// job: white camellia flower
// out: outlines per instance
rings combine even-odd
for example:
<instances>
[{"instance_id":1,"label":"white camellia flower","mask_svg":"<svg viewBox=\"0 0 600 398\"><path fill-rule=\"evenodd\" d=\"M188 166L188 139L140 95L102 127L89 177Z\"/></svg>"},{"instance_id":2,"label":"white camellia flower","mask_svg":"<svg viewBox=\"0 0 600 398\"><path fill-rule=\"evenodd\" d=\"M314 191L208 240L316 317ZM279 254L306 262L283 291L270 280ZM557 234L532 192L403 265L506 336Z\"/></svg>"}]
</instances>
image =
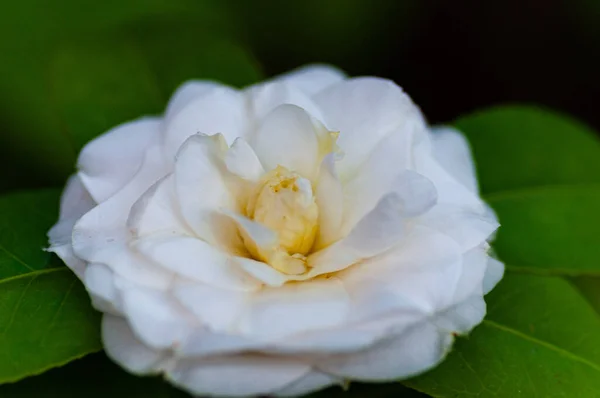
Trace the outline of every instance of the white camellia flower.
<instances>
[{"instance_id":1,"label":"white camellia flower","mask_svg":"<svg viewBox=\"0 0 600 398\"><path fill-rule=\"evenodd\" d=\"M467 140L452 128L429 129L420 111L394 82L372 77L347 79L338 69L314 65L242 90L207 81L191 81L178 88L162 118L149 117L120 125L88 144L80 154L77 174L71 178L63 196L60 219L49 233L51 251L57 253L85 284L96 308L104 313L102 331L105 350L112 359L134 374L161 374L172 383L196 395L237 396L259 395L294 396L351 380L378 381L406 378L432 368L446 356L456 335L469 332L485 315L484 295L500 280L504 266L488 256L488 241L499 225L493 213L480 198Z\"/></svg>"}]
</instances>

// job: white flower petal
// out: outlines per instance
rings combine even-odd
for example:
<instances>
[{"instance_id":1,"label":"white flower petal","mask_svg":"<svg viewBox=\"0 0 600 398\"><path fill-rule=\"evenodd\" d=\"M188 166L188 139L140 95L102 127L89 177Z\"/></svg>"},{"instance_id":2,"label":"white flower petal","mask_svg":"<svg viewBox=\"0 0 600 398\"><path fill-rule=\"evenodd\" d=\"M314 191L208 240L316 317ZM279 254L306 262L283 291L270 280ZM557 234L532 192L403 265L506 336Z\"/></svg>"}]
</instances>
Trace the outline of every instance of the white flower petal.
<instances>
[{"instance_id":1,"label":"white flower petal","mask_svg":"<svg viewBox=\"0 0 600 398\"><path fill-rule=\"evenodd\" d=\"M398 176L392 186L393 190L382 197L374 208L357 223L347 237L318 252L311 255L308 261L313 268L308 275L314 276L325 273L338 271L350 265L382 253L400 242L405 235L406 223L405 218L426 210L433 206L436 200L435 189L427 179L411 171L405 171Z\"/></svg>"},{"instance_id":2,"label":"white flower petal","mask_svg":"<svg viewBox=\"0 0 600 398\"><path fill-rule=\"evenodd\" d=\"M343 385L343 379L320 372L317 371L313 371L308 374L273 394L275 397L295 397L304 395L324 388L333 385Z\"/></svg>"},{"instance_id":3,"label":"white flower petal","mask_svg":"<svg viewBox=\"0 0 600 398\"><path fill-rule=\"evenodd\" d=\"M413 136L408 132L401 130L395 130L385 137L381 141L373 150L368 158L351 179L344 183L344 194L345 200L344 204L345 214L341 234L347 234L362 217L374 207L381 197L392 189L394 181L400 173L410 168L411 164L411 151Z\"/></svg>"},{"instance_id":4,"label":"white flower petal","mask_svg":"<svg viewBox=\"0 0 600 398\"><path fill-rule=\"evenodd\" d=\"M171 291L180 304L194 314L202 324L206 325L209 330L219 332L227 332L232 331L236 321L239 316L244 310L246 303L249 299L248 294L244 292L231 291L189 281L182 281L174 284Z\"/></svg>"},{"instance_id":5,"label":"white flower petal","mask_svg":"<svg viewBox=\"0 0 600 398\"><path fill-rule=\"evenodd\" d=\"M197 328L176 350L177 357L181 359L186 358L203 358L230 355L235 355L246 351L261 352L267 344L261 341L255 339L251 339L239 334L231 334L214 332L206 328Z\"/></svg>"},{"instance_id":6,"label":"white flower petal","mask_svg":"<svg viewBox=\"0 0 600 398\"><path fill-rule=\"evenodd\" d=\"M133 288L122 291L124 311L135 335L145 344L156 350L177 348L193 331L193 326L182 311L180 311L167 294L147 289L138 289Z\"/></svg>"},{"instance_id":7,"label":"white flower petal","mask_svg":"<svg viewBox=\"0 0 600 398\"><path fill-rule=\"evenodd\" d=\"M125 225L133 204L150 187L165 175L165 168L161 154L157 147L152 147L146 153L143 164L138 172L126 186L106 201L101 203L78 220L73 229L72 242L74 253L81 259L91 263L101 263L106 265L116 273L130 280L135 280L139 283L157 288L165 288L169 281L169 275L157 267L143 260L132 253L127 245L132 236Z\"/></svg>"},{"instance_id":8,"label":"white flower petal","mask_svg":"<svg viewBox=\"0 0 600 398\"><path fill-rule=\"evenodd\" d=\"M315 101L321 110L324 118L323 122L332 130L340 132L338 144L346 155L340 162L339 172L342 179L352 174L360 167L380 141L390 133L398 134L398 131L409 135L426 132L423 118L419 110L405 93L394 83L388 80L369 77L349 79L335 84L320 92L315 97Z\"/></svg>"},{"instance_id":9,"label":"white flower petal","mask_svg":"<svg viewBox=\"0 0 600 398\"><path fill-rule=\"evenodd\" d=\"M236 258L235 263L242 269L254 278L271 287L277 287L281 286L287 282L293 280L301 280L293 275L286 275L278 271L266 263L244 258Z\"/></svg>"},{"instance_id":10,"label":"white flower petal","mask_svg":"<svg viewBox=\"0 0 600 398\"><path fill-rule=\"evenodd\" d=\"M489 215L476 212L468 207L461 207L454 205L440 204L418 218L419 224L439 231L451 237L459 243L464 251L468 251L489 239L499 225L496 219Z\"/></svg>"},{"instance_id":11,"label":"white flower petal","mask_svg":"<svg viewBox=\"0 0 600 398\"><path fill-rule=\"evenodd\" d=\"M183 143L191 136L198 133L211 135L218 133L223 134L229 144L238 136L244 136L248 127L245 100L241 92L229 87L217 85L205 91L203 95L198 96L165 120L166 131L164 137L164 148L167 159L171 161Z\"/></svg>"},{"instance_id":12,"label":"white flower petal","mask_svg":"<svg viewBox=\"0 0 600 398\"><path fill-rule=\"evenodd\" d=\"M435 157L442 167L446 170L459 182L473 192L478 192L478 185L474 163L472 159L470 146L465 137L457 130L451 127L439 127L433 129L432 134L433 151Z\"/></svg>"},{"instance_id":13,"label":"white flower petal","mask_svg":"<svg viewBox=\"0 0 600 398\"><path fill-rule=\"evenodd\" d=\"M237 253L243 250L243 244L239 238L235 226L228 220L217 213L222 209L233 209L237 211L239 198L230 189L229 179L223 158L227 149L226 144L219 135L209 136L197 134L189 138L182 147L177 158L175 170L175 184L180 211L187 223L194 231L197 236L209 243L225 250Z\"/></svg>"},{"instance_id":14,"label":"white flower petal","mask_svg":"<svg viewBox=\"0 0 600 398\"><path fill-rule=\"evenodd\" d=\"M263 121L259 127L254 138L251 143L262 164L267 171L271 170L280 165L300 174L305 178L312 179L316 174L319 164L319 145L316 131L317 127L307 112L294 105L281 105L271 112Z\"/></svg>"},{"instance_id":15,"label":"white flower petal","mask_svg":"<svg viewBox=\"0 0 600 398\"><path fill-rule=\"evenodd\" d=\"M106 200L124 187L138 171L142 163L147 149L151 146L157 144L159 139L160 119L156 118L143 118L120 125L110 130L87 144L80 153L78 161L79 177L95 201L99 203Z\"/></svg>"},{"instance_id":16,"label":"white flower petal","mask_svg":"<svg viewBox=\"0 0 600 398\"><path fill-rule=\"evenodd\" d=\"M502 278L504 274L505 267L503 263L495 259L490 257L488 259L487 266L483 281L483 291L485 295L490 292Z\"/></svg>"},{"instance_id":17,"label":"white flower petal","mask_svg":"<svg viewBox=\"0 0 600 398\"><path fill-rule=\"evenodd\" d=\"M107 354L111 359L127 369L131 373L140 375L151 373L159 373L163 361L165 356L160 351L152 350L136 338L124 319L110 315L104 315L102 321L102 335L103 345Z\"/></svg>"},{"instance_id":18,"label":"white flower petal","mask_svg":"<svg viewBox=\"0 0 600 398\"><path fill-rule=\"evenodd\" d=\"M451 333L439 330L436 326L429 322L423 322L414 326L401 335L393 337L364 352L332 357L317 364L318 368L328 373L347 378L365 381L390 381L409 377L423 372L439 364L448 352L453 341Z\"/></svg>"},{"instance_id":19,"label":"white flower petal","mask_svg":"<svg viewBox=\"0 0 600 398\"><path fill-rule=\"evenodd\" d=\"M132 207L127 223L128 228L135 237L139 237L159 233L169 233L175 235L191 235L192 233L190 229L181 218L179 212L176 202L175 193L175 183L173 175L169 175L155 184L141 196L139 200Z\"/></svg>"},{"instance_id":20,"label":"white flower petal","mask_svg":"<svg viewBox=\"0 0 600 398\"><path fill-rule=\"evenodd\" d=\"M224 85L209 81L191 80L184 83L176 89L168 103L165 115L166 119L171 119L191 103L195 100L203 97L217 90Z\"/></svg>"},{"instance_id":21,"label":"white flower petal","mask_svg":"<svg viewBox=\"0 0 600 398\"><path fill-rule=\"evenodd\" d=\"M344 194L342 185L337 175L335 168L335 162L333 154L329 154L324 159L321 165L318 182L315 193L315 200L319 210L319 227L318 234L313 250L319 250L331 244L340 238L342 220L344 211Z\"/></svg>"},{"instance_id":22,"label":"white flower petal","mask_svg":"<svg viewBox=\"0 0 600 398\"><path fill-rule=\"evenodd\" d=\"M257 181L265 172L257 156L254 151L247 142L242 138L237 138L225 155L225 164L230 172L244 179L251 181Z\"/></svg>"},{"instance_id":23,"label":"white flower petal","mask_svg":"<svg viewBox=\"0 0 600 398\"><path fill-rule=\"evenodd\" d=\"M59 256L75 273L81 279L85 271L86 263L76 256L71 245L71 239L74 225L81 216L93 208L96 204L87 191L76 174L75 175L70 177L67 183L61 199L59 221L52 227L48 233L48 237L50 245L48 251L53 252Z\"/></svg>"},{"instance_id":24,"label":"white flower petal","mask_svg":"<svg viewBox=\"0 0 600 398\"><path fill-rule=\"evenodd\" d=\"M194 237L184 236L156 235L142 238L132 243L136 250L148 259L181 276L216 287L233 290L244 291L253 291L259 288L261 284L241 270L235 263L232 256L219 250L207 243Z\"/></svg>"},{"instance_id":25,"label":"white flower petal","mask_svg":"<svg viewBox=\"0 0 600 398\"><path fill-rule=\"evenodd\" d=\"M455 177L442 167L438 161L432 155L431 148L429 148L426 139L415 146L414 155L414 170L430 179L435 186L438 193L439 203L448 204L471 208L476 212L483 212L486 206L476 193L471 190L455 179Z\"/></svg>"},{"instance_id":26,"label":"white flower petal","mask_svg":"<svg viewBox=\"0 0 600 398\"><path fill-rule=\"evenodd\" d=\"M191 393L198 395L225 396L245 396L268 395L301 378L311 370L309 366L295 361L257 355L246 354L244 355L206 359L180 361L166 373L167 379Z\"/></svg>"},{"instance_id":27,"label":"white flower petal","mask_svg":"<svg viewBox=\"0 0 600 398\"><path fill-rule=\"evenodd\" d=\"M116 288L115 283L115 275L108 267L102 264L90 264L86 269L83 278L84 283L92 298L92 303L95 308L102 312L118 315L122 315L122 311L119 293Z\"/></svg>"},{"instance_id":28,"label":"white flower petal","mask_svg":"<svg viewBox=\"0 0 600 398\"><path fill-rule=\"evenodd\" d=\"M322 120L322 115L319 108L309 96L303 91L292 84L282 81L273 81L255 85L250 87L244 91L250 108L251 120L254 129L262 123L265 117L281 105L294 105L304 110L309 114L318 119Z\"/></svg>"},{"instance_id":29,"label":"white flower petal","mask_svg":"<svg viewBox=\"0 0 600 398\"><path fill-rule=\"evenodd\" d=\"M313 95L336 83L340 82L346 78L346 75L340 69L327 65L322 65L316 64L299 68L284 74L276 77L276 81L282 81L291 85L301 90L308 95Z\"/></svg>"},{"instance_id":30,"label":"white flower petal","mask_svg":"<svg viewBox=\"0 0 600 398\"><path fill-rule=\"evenodd\" d=\"M432 321L440 330L455 334L465 334L472 330L477 325L482 322L486 313L486 305L482 296L476 294L453 306L437 314Z\"/></svg>"},{"instance_id":31,"label":"white flower petal","mask_svg":"<svg viewBox=\"0 0 600 398\"><path fill-rule=\"evenodd\" d=\"M435 231L420 227L416 227L401 241L400 245L385 255L347 269L339 275L353 299L353 320L362 321L393 311L417 311L423 314L433 314L454 304L453 298L454 288L457 284L461 275L463 258L461 249L453 240Z\"/></svg>"},{"instance_id":32,"label":"white flower petal","mask_svg":"<svg viewBox=\"0 0 600 398\"><path fill-rule=\"evenodd\" d=\"M344 322L348 315L349 307L349 301L348 294L339 280L333 279L313 280L295 284L288 284L275 288L266 288L259 294L255 295L240 319L240 329L242 333L267 341L312 330L334 327Z\"/></svg>"}]
</instances>

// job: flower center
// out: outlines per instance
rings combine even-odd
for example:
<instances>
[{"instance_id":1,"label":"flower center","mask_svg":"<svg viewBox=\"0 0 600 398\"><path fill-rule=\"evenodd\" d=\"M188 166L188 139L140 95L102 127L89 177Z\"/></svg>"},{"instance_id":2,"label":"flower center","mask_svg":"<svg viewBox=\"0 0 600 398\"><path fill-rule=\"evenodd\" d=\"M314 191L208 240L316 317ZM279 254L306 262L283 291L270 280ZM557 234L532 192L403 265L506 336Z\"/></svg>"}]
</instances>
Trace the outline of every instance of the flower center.
<instances>
[{"instance_id":1,"label":"flower center","mask_svg":"<svg viewBox=\"0 0 600 398\"><path fill-rule=\"evenodd\" d=\"M256 195L247 205L246 212L248 217L276 232L279 238L278 247L268 251L252 245L247 245L249 250L254 257L266 262L280 271L291 274L299 274L305 272L307 268L305 255L311 250L317 234L318 226L318 208L310 181L280 166L265 175L258 187Z\"/></svg>"}]
</instances>

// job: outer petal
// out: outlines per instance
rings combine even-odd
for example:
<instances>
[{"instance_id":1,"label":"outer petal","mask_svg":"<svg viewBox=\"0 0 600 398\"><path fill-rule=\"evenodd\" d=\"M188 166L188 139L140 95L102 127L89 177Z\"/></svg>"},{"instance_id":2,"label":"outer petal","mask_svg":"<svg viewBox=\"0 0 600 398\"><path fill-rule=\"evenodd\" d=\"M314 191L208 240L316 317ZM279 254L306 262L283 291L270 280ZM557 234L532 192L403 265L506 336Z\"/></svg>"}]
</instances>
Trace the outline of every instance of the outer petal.
<instances>
[{"instance_id":1,"label":"outer petal","mask_svg":"<svg viewBox=\"0 0 600 398\"><path fill-rule=\"evenodd\" d=\"M504 264L497 260L493 258L488 258L487 266L483 281L483 291L485 295L490 292L502 278L504 273L505 268Z\"/></svg>"},{"instance_id":2,"label":"outer petal","mask_svg":"<svg viewBox=\"0 0 600 398\"><path fill-rule=\"evenodd\" d=\"M125 225L132 206L146 190L164 176L165 172L163 160L158 148L154 147L147 151L143 165L131 181L119 192L84 215L76 224L73 230L73 249L78 257L88 262L103 263L116 273L127 279L158 288L165 288L169 281L169 274L133 254L127 245L132 236Z\"/></svg>"},{"instance_id":3,"label":"outer petal","mask_svg":"<svg viewBox=\"0 0 600 398\"><path fill-rule=\"evenodd\" d=\"M465 137L456 129L449 127L439 127L433 129L432 134L433 151L435 157L441 165L444 168L458 181L473 192L478 192L478 185L477 178L469 144Z\"/></svg>"},{"instance_id":4,"label":"outer petal","mask_svg":"<svg viewBox=\"0 0 600 398\"><path fill-rule=\"evenodd\" d=\"M51 247L47 250L57 254L75 273L81 279L85 271L86 263L76 256L72 248L71 241L71 237L74 225L80 217L95 206L95 203L81 182L78 176L74 175L68 181L66 187L61 199L59 220L48 233L48 236Z\"/></svg>"},{"instance_id":5,"label":"outer petal","mask_svg":"<svg viewBox=\"0 0 600 398\"><path fill-rule=\"evenodd\" d=\"M194 96L192 101L187 102L178 112L173 111L173 115L169 114L165 122L166 131L163 139L167 160L171 161L183 143L191 136L198 133L209 134L222 133L229 144L237 137L245 135L248 126L245 100L241 92L229 87L217 85L202 91L206 91L202 95Z\"/></svg>"},{"instance_id":6,"label":"outer petal","mask_svg":"<svg viewBox=\"0 0 600 398\"><path fill-rule=\"evenodd\" d=\"M182 280L174 284L172 288L173 295L183 307L187 309L198 318L198 320L210 330L216 332L228 333L233 332L237 319L244 310L247 303L250 299L248 293L228 290L215 287L186 280Z\"/></svg>"},{"instance_id":7,"label":"outer petal","mask_svg":"<svg viewBox=\"0 0 600 398\"><path fill-rule=\"evenodd\" d=\"M393 131L401 131L405 134L424 133L426 130L423 118L419 110L405 93L395 84L391 81L377 78L366 77L346 80L333 85L315 95L315 101L320 108L325 118L324 123L332 130L341 132L338 143L346 155L340 162L340 174L343 180L347 175L352 175L367 158L371 152L382 139Z\"/></svg>"},{"instance_id":8,"label":"outer petal","mask_svg":"<svg viewBox=\"0 0 600 398\"><path fill-rule=\"evenodd\" d=\"M178 308L168 294L147 289L137 289L133 287L123 291L124 311L134 333L143 343L154 349L160 350L177 348L193 331L194 327L185 313Z\"/></svg>"},{"instance_id":9,"label":"outer petal","mask_svg":"<svg viewBox=\"0 0 600 398\"><path fill-rule=\"evenodd\" d=\"M343 385L343 379L317 371L313 371L296 381L273 394L278 397L295 397L304 395L324 388L333 385Z\"/></svg>"},{"instance_id":10,"label":"outer petal","mask_svg":"<svg viewBox=\"0 0 600 398\"><path fill-rule=\"evenodd\" d=\"M485 214L475 211L468 207L445 204L439 204L425 214L418 218L418 223L441 232L455 239L461 246L465 252L479 245L489 239L499 225L493 214Z\"/></svg>"},{"instance_id":11,"label":"outer petal","mask_svg":"<svg viewBox=\"0 0 600 398\"><path fill-rule=\"evenodd\" d=\"M116 127L87 144L80 153L78 161L79 176L95 201L99 203L106 200L126 185L138 171L143 161L145 152L149 147L158 143L160 126L161 122L159 118L142 118Z\"/></svg>"},{"instance_id":12,"label":"outer petal","mask_svg":"<svg viewBox=\"0 0 600 398\"><path fill-rule=\"evenodd\" d=\"M83 278L84 283L92 299L92 303L95 308L102 312L117 315L122 315L122 304L120 294L115 284L115 276L110 268L102 264L90 264L86 269Z\"/></svg>"},{"instance_id":13,"label":"outer petal","mask_svg":"<svg viewBox=\"0 0 600 398\"><path fill-rule=\"evenodd\" d=\"M346 78L346 76L340 69L327 65L320 65L316 64L302 67L277 77L276 80L287 83L301 90L308 95L314 95L328 87L340 82Z\"/></svg>"},{"instance_id":14,"label":"outer petal","mask_svg":"<svg viewBox=\"0 0 600 398\"><path fill-rule=\"evenodd\" d=\"M433 324L429 322L421 322L398 336L393 336L388 340L379 344L373 348L357 354L352 354L329 358L317 365L319 369L338 376L357 380L374 381L395 380L412 376L425 371L437 365L447 354L453 341L452 334L439 329Z\"/></svg>"},{"instance_id":15,"label":"outer petal","mask_svg":"<svg viewBox=\"0 0 600 398\"><path fill-rule=\"evenodd\" d=\"M461 183L441 165L432 155L432 149L428 140L423 140L418 143L413 151L414 157L414 170L430 179L435 185L438 192L439 203L449 204L471 209L479 213L483 213L486 208L484 203L475 192L465 186Z\"/></svg>"},{"instance_id":16,"label":"outer petal","mask_svg":"<svg viewBox=\"0 0 600 398\"><path fill-rule=\"evenodd\" d=\"M162 352L150 349L136 338L124 319L110 315L104 315L102 322L102 336L104 349L109 357L132 373L141 375L151 373L158 373L166 356Z\"/></svg>"},{"instance_id":17,"label":"outer petal","mask_svg":"<svg viewBox=\"0 0 600 398\"><path fill-rule=\"evenodd\" d=\"M385 255L350 268L342 272L340 276L353 300L352 321L361 322L390 313L416 311L424 315L431 315L456 303L454 293L462 272L463 257L459 246L451 239L435 231L419 227L412 230L403 240L400 245Z\"/></svg>"},{"instance_id":18,"label":"outer petal","mask_svg":"<svg viewBox=\"0 0 600 398\"><path fill-rule=\"evenodd\" d=\"M240 329L242 333L253 336L264 341L272 341L276 339L307 331L325 329L342 324L346 319L350 310L349 303L349 298L343 284L338 280L334 278L323 280L313 280L295 284L287 284L277 288L266 288L258 294L254 296L240 320Z\"/></svg>"},{"instance_id":19,"label":"outer petal","mask_svg":"<svg viewBox=\"0 0 600 398\"><path fill-rule=\"evenodd\" d=\"M198 360L188 360L180 361L166 373L167 379L191 393L199 395L224 396L247 396L268 395L301 378L311 370L309 366L296 361L256 355L248 354L244 355Z\"/></svg>"}]
</instances>

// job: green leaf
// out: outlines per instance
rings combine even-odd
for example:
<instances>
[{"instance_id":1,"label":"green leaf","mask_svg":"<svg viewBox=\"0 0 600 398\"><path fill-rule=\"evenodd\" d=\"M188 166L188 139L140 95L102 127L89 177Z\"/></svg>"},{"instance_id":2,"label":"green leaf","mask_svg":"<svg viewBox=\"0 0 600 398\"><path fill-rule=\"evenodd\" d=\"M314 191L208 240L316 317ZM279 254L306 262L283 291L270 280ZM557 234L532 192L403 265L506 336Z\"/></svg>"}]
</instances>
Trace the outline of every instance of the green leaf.
<instances>
[{"instance_id":1,"label":"green leaf","mask_svg":"<svg viewBox=\"0 0 600 398\"><path fill-rule=\"evenodd\" d=\"M548 274L573 275L600 275L600 246L598 242L598 227L600 223L600 212L598 208L600 201L600 185L534 188L527 190L516 191L487 195L487 201L497 212L501 225L494 246L499 256L513 269Z\"/></svg>"},{"instance_id":2,"label":"green leaf","mask_svg":"<svg viewBox=\"0 0 600 398\"><path fill-rule=\"evenodd\" d=\"M59 192L55 190L41 190L33 192L16 193L10 195L0 196L0 244L0 280L11 277L50 267L51 254L41 250L48 245L46 234L50 227L54 224L59 200Z\"/></svg>"},{"instance_id":3,"label":"green leaf","mask_svg":"<svg viewBox=\"0 0 600 398\"><path fill-rule=\"evenodd\" d=\"M63 131L70 143L72 156L76 155L84 144L94 137L123 122L142 116L161 112L164 100L157 86L154 74L134 42L125 40L107 40L64 47L57 52L51 66L50 78L56 106L63 121Z\"/></svg>"},{"instance_id":4,"label":"green leaf","mask_svg":"<svg viewBox=\"0 0 600 398\"><path fill-rule=\"evenodd\" d=\"M570 278L571 283L572 283L597 311L600 315L600 277L591 277L576 277Z\"/></svg>"},{"instance_id":5,"label":"green leaf","mask_svg":"<svg viewBox=\"0 0 600 398\"><path fill-rule=\"evenodd\" d=\"M0 51L3 55L3 61L0 65L0 124L3 128L0 137L0 147L9 147L11 151L0 149L2 157L10 156L6 163L19 170L19 175L2 181L8 187L28 187L61 183L72 170L77 150L83 140L101 132L96 130L107 125L100 119L104 114L117 123L126 122L117 117L136 117L162 109L167 99L161 95L159 105L143 106L155 98L153 94L146 98L147 89L125 93L127 87L139 88L145 86L149 69L168 66L178 70L182 59L188 55L195 59L207 43L220 42L236 35L237 27L230 17L228 8L223 2L214 0L135 0L125 3L113 0L91 4L84 7L74 0L60 0L50 3L39 0L26 0L13 3L0 14ZM125 87L116 91L113 97L115 107L136 94L135 101L124 109L118 107L118 114L112 114L104 109L97 110L84 137L70 138L68 132L70 120L66 120L57 100L71 104L76 98L55 98L55 94L95 89L102 95L111 87L126 78ZM173 37L173 46L179 49L177 59L172 59L159 48L146 54L145 47L126 55L124 48L133 41L130 32L148 25L161 25L165 21L199 27L188 36ZM236 60L235 67L231 66L217 76L204 75L195 71L184 78L225 78L236 84L240 80L237 76L248 76L248 69L255 70L255 64L242 57L230 57L231 46L222 45L222 58ZM125 55L121 65L105 59L107 46L113 46L118 54ZM81 70L75 67L76 60L67 59L78 55L68 53L82 44L90 46L82 51ZM62 62L67 62L67 68L74 71L73 80L64 71L58 82L52 80ZM103 48L98 67L94 66L92 57L97 41ZM160 59L160 65L142 65L137 56L141 54L145 57ZM221 65L220 57L212 57L204 62ZM66 113L68 118L76 109L71 107ZM94 79L91 83L81 80L85 76ZM79 120L91 114L91 110L83 113ZM84 127L76 120L74 124L76 129ZM163 88L163 82L155 82L156 87ZM116 70L100 70L101 65ZM92 69L85 71L82 67L91 65ZM143 113L131 116L135 109ZM155 77L162 74L157 69ZM144 47L137 43L132 47ZM131 69L137 65L142 69ZM25 29L22 21L27 21ZM67 85L57 87L57 83Z\"/></svg>"},{"instance_id":6,"label":"green leaf","mask_svg":"<svg viewBox=\"0 0 600 398\"><path fill-rule=\"evenodd\" d=\"M465 339L460 338L446 360L438 367L423 375L407 381L407 385L436 397L455 397L476 396L481 398L494 397L596 397L600 388L600 319L586 301L562 278L509 274L488 297L489 307L489 317Z\"/></svg>"},{"instance_id":7,"label":"green leaf","mask_svg":"<svg viewBox=\"0 0 600 398\"><path fill-rule=\"evenodd\" d=\"M502 191L551 185L591 183L600 183L600 142L593 131L581 123L564 115L531 106L503 106L483 110L456 120L454 125L467 136L471 144L477 166L482 193L486 194Z\"/></svg>"},{"instance_id":8,"label":"green leaf","mask_svg":"<svg viewBox=\"0 0 600 398\"><path fill-rule=\"evenodd\" d=\"M92 309L87 293L74 275L56 259L52 261L51 255L42 250L47 245L46 233L53 222L51 215L56 213L58 195L57 191L40 191L8 195L0 198L0 216L3 221L0 228L0 383L11 382L65 363L101 348L99 337L99 315Z\"/></svg>"}]
</instances>

